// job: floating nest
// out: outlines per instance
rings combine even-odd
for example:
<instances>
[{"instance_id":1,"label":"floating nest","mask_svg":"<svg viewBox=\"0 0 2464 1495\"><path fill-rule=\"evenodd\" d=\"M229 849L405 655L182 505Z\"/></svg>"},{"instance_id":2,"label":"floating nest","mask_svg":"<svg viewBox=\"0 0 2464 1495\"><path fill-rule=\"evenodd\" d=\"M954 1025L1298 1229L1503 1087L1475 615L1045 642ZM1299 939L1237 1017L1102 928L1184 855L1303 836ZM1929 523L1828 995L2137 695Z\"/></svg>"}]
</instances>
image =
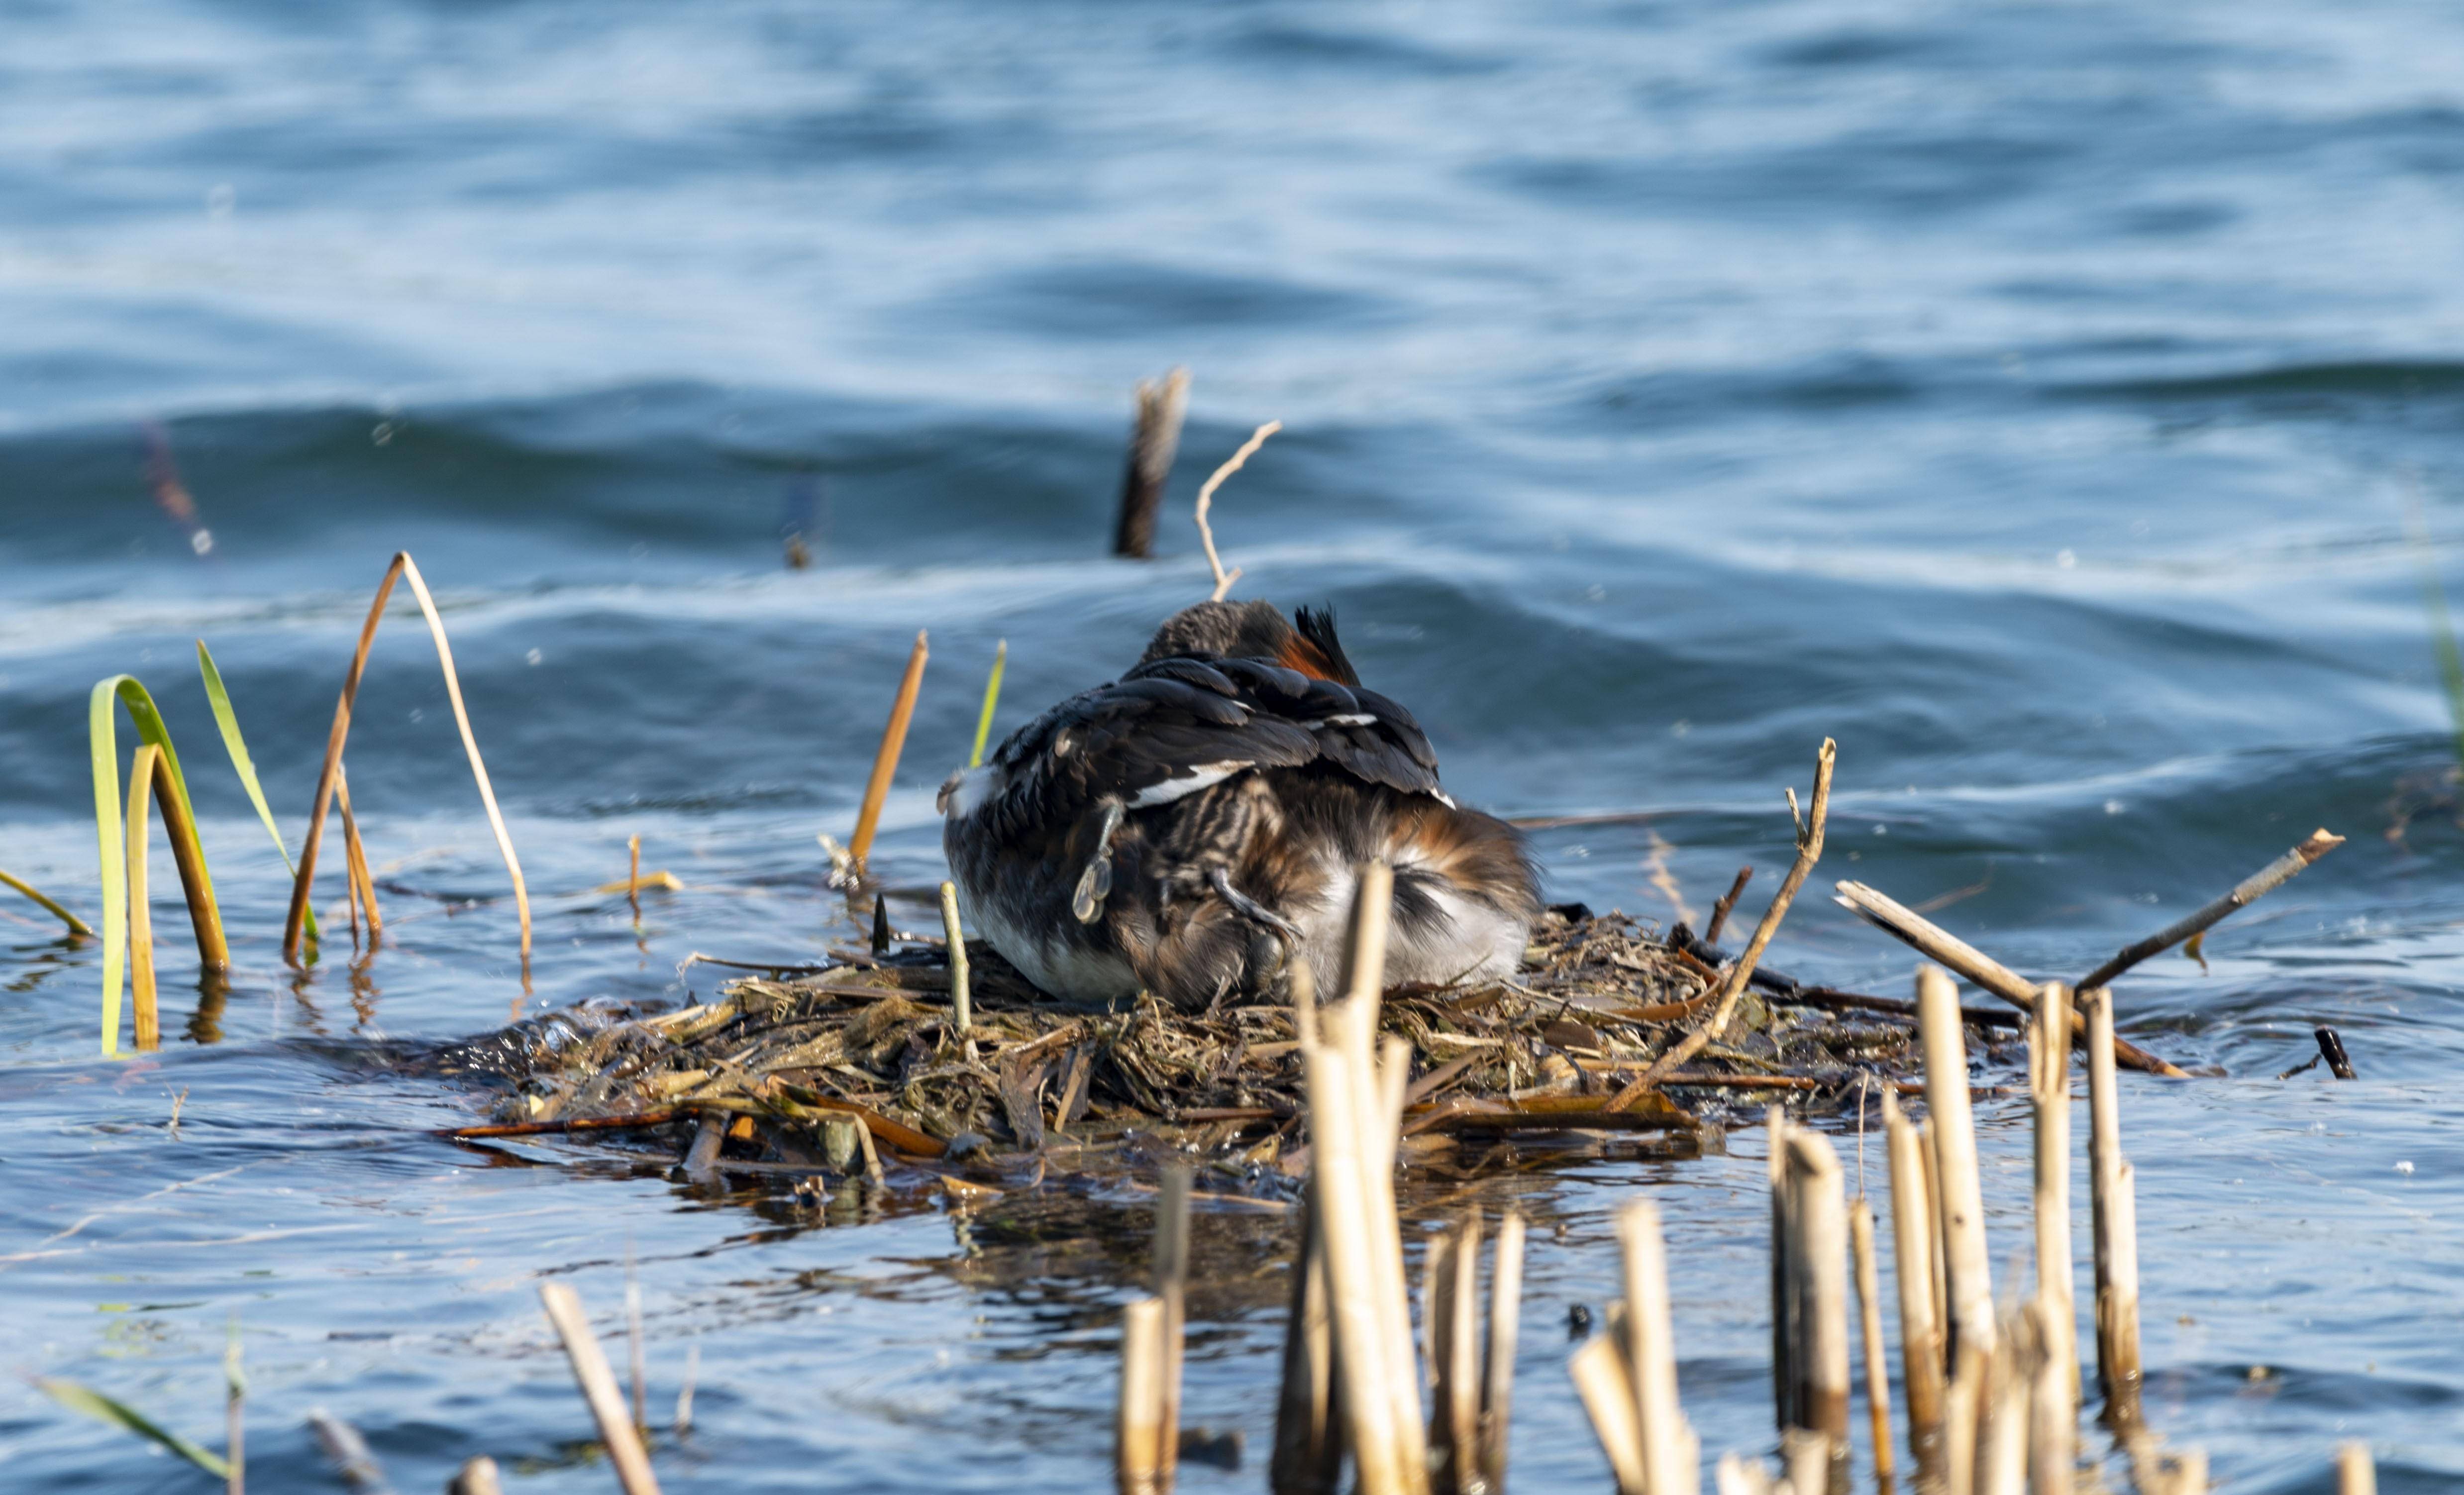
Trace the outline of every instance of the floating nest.
<instances>
[{"instance_id":1,"label":"floating nest","mask_svg":"<svg viewBox=\"0 0 2464 1495\"><path fill-rule=\"evenodd\" d=\"M1136 1169L1137 1158L1167 1151L1197 1159L1250 1195L1287 1195L1306 1172L1303 1081L1293 1012L1287 1004L1225 1004L1191 1015L1144 997L1119 1009L1073 1005L1041 994L985 944L969 942L973 1027L957 1032L943 943L911 935L880 955L842 951L827 967L776 968L725 984L715 1001L647 1016L586 1008L518 1025L446 1055L445 1070L488 1076L504 1088L494 1124L455 1131L465 1140L576 1132L667 1152L698 1172L796 1177L862 1172L864 1157L998 1186L1049 1167ZM1758 971L1724 1039L1620 1110L1611 1104L1629 1082L1709 1013L1727 958L1680 924L1664 934L1625 915L1563 904L1543 915L1514 979L1457 987L1396 986L1384 996L1380 1024L1415 1053L1402 1143L1405 1161L1452 1173L1530 1151L1683 1155L1719 1145L1725 1127L1776 1101L1801 1111L1853 1110L1881 1084L1914 1088L1915 1030L1903 1003L1808 987ZM2017 1020L1975 1013L1987 1042Z\"/></svg>"}]
</instances>

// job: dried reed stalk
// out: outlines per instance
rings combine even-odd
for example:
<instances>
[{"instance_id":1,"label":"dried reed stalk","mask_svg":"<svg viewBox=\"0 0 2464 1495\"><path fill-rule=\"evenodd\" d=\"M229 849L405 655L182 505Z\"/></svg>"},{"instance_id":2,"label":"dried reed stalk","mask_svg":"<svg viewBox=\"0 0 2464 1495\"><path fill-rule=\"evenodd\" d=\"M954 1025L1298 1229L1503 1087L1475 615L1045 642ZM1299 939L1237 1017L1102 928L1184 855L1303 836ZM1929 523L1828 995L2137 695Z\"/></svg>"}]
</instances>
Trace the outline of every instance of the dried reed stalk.
<instances>
[{"instance_id":1,"label":"dried reed stalk","mask_svg":"<svg viewBox=\"0 0 2464 1495\"><path fill-rule=\"evenodd\" d=\"M397 552L392 559L372 601L343 684L319 773L284 927L282 955L289 965L300 966L299 947L324 826L334 799L356 696L373 643L397 577L407 581L428 625L455 720L495 840L512 882L520 928L520 959L526 978L532 941L532 920L523 875L473 732L446 632L423 577L407 552Z\"/></svg>"},{"instance_id":2,"label":"dried reed stalk","mask_svg":"<svg viewBox=\"0 0 2464 1495\"><path fill-rule=\"evenodd\" d=\"M1146 559L1151 553L1156 513L1177 453L1188 400L1189 375L1185 367L1174 367L1160 381L1141 381L1135 388L1136 412L1116 523L1112 554L1122 558Z\"/></svg>"},{"instance_id":3,"label":"dried reed stalk","mask_svg":"<svg viewBox=\"0 0 2464 1495\"><path fill-rule=\"evenodd\" d=\"M465 1462L448 1485L447 1495L503 1495L499 1469L495 1461L485 1456L478 1456Z\"/></svg>"},{"instance_id":4,"label":"dried reed stalk","mask_svg":"<svg viewBox=\"0 0 2464 1495\"><path fill-rule=\"evenodd\" d=\"M1900 1311L1903 1384L1907 1405L1908 1449L1920 1485L1939 1483L1942 1464L1944 1342L1934 1288L1936 1220L1924 1160L1925 1143L1919 1129L1903 1113L1895 1095L1885 1091L1883 1107L1892 1193L1896 1273Z\"/></svg>"},{"instance_id":5,"label":"dried reed stalk","mask_svg":"<svg viewBox=\"0 0 2464 1495\"><path fill-rule=\"evenodd\" d=\"M1873 1209L1861 1194L1850 1206L1849 1224L1861 1333L1860 1353L1864 1370L1875 1476L1878 1485L1886 1488L1892 1484L1895 1468L1890 1402L1890 1375L1884 1346Z\"/></svg>"},{"instance_id":6,"label":"dried reed stalk","mask_svg":"<svg viewBox=\"0 0 2464 1495\"><path fill-rule=\"evenodd\" d=\"M1432 1241L1426 1260L1428 1277L1423 1314L1431 1374L1431 1408L1428 1438L1435 1495L1466 1495L1484 1489L1478 1267L1484 1221L1476 1209L1456 1226Z\"/></svg>"},{"instance_id":7,"label":"dried reed stalk","mask_svg":"<svg viewBox=\"0 0 2464 1495\"><path fill-rule=\"evenodd\" d=\"M871 769L855 829L848 845L848 854L860 877L866 865L882 808L893 778L913 716L929 653L927 632L918 630Z\"/></svg>"},{"instance_id":8,"label":"dried reed stalk","mask_svg":"<svg viewBox=\"0 0 2464 1495\"><path fill-rule=\"evenodd\" d=\"M1673 1072L1698 1055L1727 1025L1756 966L1801 887L1822 852L1833 772L1836 762L1836 742L1826 737L1817 754L1810 812L1796 823L1796 854L1793 865L1745 949L1729 968L1717 1003L1710 1017L1670 1048L1608 1104L1607 1110L1622 1110L1636 1104ZM1798 812L1793 787L1787 791L1793 817Z\"/></svg>"},{"instance_id":9,"label":"dried reed stalk","mask_svg":"<svg viewBox=\"0 0 2464 1495\"><path fill-rule=\"evenodd\" d=\"M1793 1127L1783 1108L1774 1104L1767 1111L1767 1162L1771 1213L1770 1283L1774 1419L1779 1432L1800 1424L1797 1342L1799 1315L1798 1276L1792 1260L1794 1247L1793 1175L1790 1167L1788 1138Z\"/></svg>"},{"instance_id":10,"label":"dried reed stalk","mask_svg":"<svg viewBox=\"0 0 2464 1495\"><path fill-rule=\"evenodd\" d=\"M141 1052L156 1051L160 1045L158 1002L148 890L146 801L160 770L159 750L151 743L143 743L136 749L132 763L125 816L128 945L135 1046Z\"/></svg>"},{"instance_id":11,"label":"dried reed stalk","mask_svg":"<svg viewBox=\"0 0 2464 1495\"><path fill-rule=\"evenodd\" d=\"M2043 1294L2022 1310L2036 1352L2028 1364L2030 1374L2024 1396L2029 1425L2029 1486L2035 1495L2073 1495L2076 1454L2076 1372L2064 1356L2069 1329L2057 1316L2063 1307Z\"/></svg>"},{"instance_id":12,"label":"dried reed stalk","mask_svg":"<svg viewBox=\"0 0 2464 1495\"><path fill-rule=\"evenodd\" d=\"M659 1489L645 1448L602 1347L590 1329L577 1292L564 1283L542 1283L539 1291L546 1315L559 1335L626 1495L658 1495Z\"/></svg>"},{"instance_id":13,"label":"dried reed stalk","mask_svg":"<svg viewBox=\"0 0 2464 1495\"><path fill-rule=\"evenodd\" d=\"M1981 1404L1973 1495L2025 1495L2029 1447L2030 1405L2026 1342L2024 1328L2015 1320L2008 1332L1998 1335Z\"/></svg>"},{"instance_id":14,"label":"dried reed stalk","mask_svg":"<svg viewBox=\"0 0 2464 1495\"><path fill-rule=\"evenodd\" d=\"M347 785L346 771L338 764L336 783L337 804L344 835L347 880L355 905L363 912L367 926L366 946L372 953L382 935L383 922L375 897L372 875L356 823Z\"/></svg>"},{"instance_id":15,"label":"dried reed stalk","mask_svg":"<svg viewBox=\"0 0 2464 1495\"><path fill-rule=\"evenodd\" d=\"M1215 584L1211 596L1212 601L1223 601L1232 583L1243 574L1237 566L1227 573L1219 557L1208 517L1214 494L1227 477L1241 469L1267 439L1283 428L1279 419L1258 427L1240 448L1206 479L1195 501L1195 517Z\"/></svg>"},{"instance_id":16,"label":"dried reed stalk","mask_svg":"<svg viewBox=\"0 0 2464 1495\"><path fill-rule=\"evenodd\" d=\"M1306 1198L1302 1201L1300 1247L1295 1257L1282 1369L1275 1440L1267 1482L1274 1495L1335 1495L1344 1445L1334 1421L1333 1390L1336 1378L1324 1242L1313 1204Z\"/></svg>"},{"instance_id":17,"label":"dried reed stalk","mask_svg":"<svg viewBox=\"0 0 2464 1495\"><path fill-rule=\"evenodd\" d=\"M2338 1495L2378 1495L2374 1463L2368 1444L2353 1440L2339 1446L2337 1457Z\"/></svg>"},{"instance_id":18,"label":"dried reed stalk","mask_svg":"<svg viewBox=\"0 0 2464 1495\"><path fill-rule=\"evenodd\" d=\"M1955 987L1940 970L1930 965L1921 968L1916 982L1929 1110L1937 1158L1940 1191L1936 1198L1943 1218L1949 1307L1948 1338L1954 1366L1969 1344L1989 1352L1995 1342L1995 1321L1962 1023L1958 1018Z\"/></svg>"},{"instance_id":19,"label":"dried reed stalk","mask_svg":"<svg viewBox=\"0 0 2464 1495\"><path fill-rule=\"evenodd\" d=\"M1169 1489L1177 1473L1180 1399L1190 1252L1192 1173L1187 1163L1175 1163L1163 1169L1156 1205L1155 1249L1155 1296L1163 1310L1157 1408L1160 1441L1158 1467L1162 1485Z\"/></svg>"},{"instance_id":20,"label":"dried reed stalk","mask_svg":"<svg viewBox=\"0 0 2464 1495\"><path fill-rule=\"evenodd\" d=\"M2137 1308L2135 1208L2123 1198L2129 1168L2120 1147L2117 1077L2112 1039L2113 1016L2110 989L2099 987L2081 991L2088 1059L2094 1295L2093 1305L2102 1418L2108 1424L2125 1430L2138 1426L2141 1374ZM2125 1227L2131 1236L2125 1252L2122 1244Z\"/></svg>"},{"instance_id":21,"label":"dried reed stalk","mask_svg":"<svg viewBox=\"0 0 2464 1495\"><path fill-rule=\"evenodd\" d=\"M1574 1352L1568 1370L1616 1479L1618 1495L1652 1495L1637 1412L1636 1393L1622 1352L1608 1335L1595 1335Z\"/></svg>"},{"instance_id":22,"label":"dried reed stalk","mask_svg":"<svg viewBox=\"0 0 2464 1495\"><path fill-rule=\"evenodd\" d=\"M640 835L636 833L628 836L628 873L626 886L626 891L632 923L638 928L641 922L641 910L638 896L641 884L640 871Z\"/></svg>"},{"instance_id":23,"label":"dried reed stalk","mask_svg":"<svg viewBox=\"0 0 2464 1495\"><path fill-rule=\"evenodd\" d=\"M959 1035L965 1036L972 1028L971 976L954 883L944 880L939 886L939 902L944 927L948 967L951 982L953 1020Z\"/></svg>"},{"instance_id":24,"label":"dried reed stalk","mask_svg":"<svg viewBox=\"0 0 2464 1495\"><path fill-rule=\"evenodd\" d=\"M2071 1105L2068 1060L2072 1045L2072 1000L2069 989L2056 982L2043 986L2029 1030L2030 1085L2034 1121L2034 1225L2037 1298L2043 1308L2042 1352L2056 1364L2048 1381L2076 1387L2078 1380L2073 1241L2071 1223ZM2076 1424L2075 1405L2066 1425Z\"/></svg>"},{"instance_id":25,"label":"dried reed stalk","mask_svg":"<svg viewBox=\"0 0 2464 1495\"><path fill-rule=\"evenodd\" d=\"M1482 1475L1491 1495L1503 1495L1506 1487L1515 1357L1519 1334L1519 1310L1527 1224L1519 1211L1509 1209L1501 1220L1493 1253L1486 1352L1481 1413Z\"/></svg>"},{"instance_id":26,"label":"dried reed stalk","mask_svg":"<svg viewBox=\"0 0 2464 1495\"><path fill-rule=\"evenodd\" d=\"M2005 1000L2023 1012L2033 1012L2036 989L2023 978L1898 902L1862 883L1844 881L1836 885L1837 902L1965 978ZM2187 1072L2125 1041L2116 1040L2116 1052L2134 1068L2178 1078L2187 1077Z\"/></svg>"},{"instance_id":27,"label":"dried reed stalk","mask_svg":"<svg viewBox=\"0 0 2464 1495\"><path fill-rule=\"evenodd\" d=\"M1164 1473L1167 1444L1163 1416L1166 1306L1158 1299L1145 1297L1127 1306L1122 1316L1121 1377L1116 1429L1115 1470L1118 1495L1160 1495L1170 1487Z\"/></svg>"},{"instance_id":28,"label":"dried reed stalk","mask_svg":"<svg viewBox=\"0 0 2464 1495\"><path fill-rule=\"evenodd\" d=\"M1626 1301L1624 1352L1633 1391L1644 1470L1651 1495L1694 1495L1699 1487L1699 1441L1684 1418L1680 1404L1664 1239L1658 1208L1647 1200L1636 1200L1619 1211L1616 1224L1621 1246Z\"/></svg>"},{"instance_id":29,"label":"dried reed stalk","mask_svg":"<svg viewBox=\"0 0 2464 1495\"><path fill-rule=\"evenodd\" d=\"M1851 1383L1846 1276L1848 1247L1843 1172L1831 1141L1811 1128L1794 1128L1789 1135L1789 1164L1795 1176L1792 1191L1794 1225L1792 1264L1799 1279L1798 1425L1823 1436L1829 1449L1829 1487L1837 1495L1845 1495L1849 1456Z\"/></svg>"},{"instance_id":30,"label":"dried reed stalk","mask_svg":"<svg viewBox=\"0 0 2464 1495\"><path fill-rule=\"evenodd\" d=\"M2120 951L2077 983L2079 989L2104 987L2133 966L2198 934L2285 883L2345 841L2321 828L2218 898L2160 932Z\"/></svg>"}]
</instances>

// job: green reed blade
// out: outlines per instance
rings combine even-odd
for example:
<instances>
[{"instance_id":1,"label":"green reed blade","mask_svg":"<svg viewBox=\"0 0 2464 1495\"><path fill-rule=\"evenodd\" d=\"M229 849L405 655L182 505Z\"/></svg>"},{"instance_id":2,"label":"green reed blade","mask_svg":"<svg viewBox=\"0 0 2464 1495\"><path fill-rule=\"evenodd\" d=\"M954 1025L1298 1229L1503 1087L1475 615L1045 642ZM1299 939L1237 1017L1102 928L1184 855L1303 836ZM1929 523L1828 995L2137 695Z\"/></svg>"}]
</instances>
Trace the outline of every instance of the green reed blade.
<instances>
[{"instance_id":1,"label":"green reed blade","mask_svg":"<svg viewBox=\"0 0 2464 1495\"><path fill-rule=\"evenodd\" d=\"M1002 638L999 643L988 681L968 767L972 769L981 765L996 710L1005 664L1006 640Z\"/></svg>"},{"instance_id":2,"label":"green reed blade","mask_svg":"<svg viewBox=\"0 0 2464 1495\"><path fill-rule=\"evenodd\" d=\"M77 936L93 937L96 932L77 915L31 885L0 868L0 884L14 890L64 922L71 934Z\"/></svg>"},{"instance_id":3,"label":"green reed blade","mask_svg":"<svg viewBox=\"0 0 2464 1495\"><path fill-rule=\"evenodd\" d=\"M228 1479L230 1471L224 1459L196 1443L163 1427L126 1404L77 1382L56 1377L38 1378L36 1386L63 1406L145 1438L217 1479Z\"/></svg>"},{"instance_id":4,"label":"green reed blade","mask_svg":"<svg viewBox=\"0 0 2464 1495\"><path fill-rule=\"evenodd\" d=\"M200 638L196 645L201 673L209 701L233 767L289 872L296 876L296 865L283 841L246 744L226 686L205 642ZM305 914L305 935L313 945L320 938L313 909Z\"/></svg>"},{"instance_id":5,"label":"green reed blade","mask_svg":"<svg viewBox=\"0 0 2464 1495\"><path fill-rule=\"evenodd\" d=\"M122 845L123 829L113 706L115 697L125 706L142 741L157 746L169 775L180 816L165 815L165 830L173 838L202 956L209 966L228 957L206 861L195 829L195 818L177 756L158 709L144 687L131 675L120 674L98 681L89 697L89 730L103 897L101 1041L103 1055L116 1055L127 946L127 874Z\"/></svg>"},{"instance_id":6,"label":"green reed blade","mask_svg":"<svg viewBox=\"0 0 2464 1495\"><path fill-rule=\"evenodd\" d=\"M2455 748L2459 763L2464 763L2464 649L2460 650L2437 573L2436 556L2422 511L2418 491L2411 495L2408 510L2408 534L2419 566L2425 606L2429 616L2431 644L2439 664L2442 685L2455 733Z\"/></svg>"}]
</instances>

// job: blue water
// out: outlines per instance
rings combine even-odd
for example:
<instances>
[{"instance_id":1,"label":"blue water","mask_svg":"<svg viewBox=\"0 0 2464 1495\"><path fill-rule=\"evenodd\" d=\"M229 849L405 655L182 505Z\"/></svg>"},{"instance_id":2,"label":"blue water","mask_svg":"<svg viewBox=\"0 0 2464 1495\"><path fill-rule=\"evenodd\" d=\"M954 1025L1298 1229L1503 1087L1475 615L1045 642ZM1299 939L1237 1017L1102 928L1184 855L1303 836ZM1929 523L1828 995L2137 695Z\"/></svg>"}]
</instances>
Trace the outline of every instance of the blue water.
<instances>
[{"instance_id":1,"label":"blue water","mask_svg":"<svg viewBox=\"0 0 2464 1495\"><path fill-rule=\"evenodd\" d=\"M1365 677L1419 713L1460 797L1515 815L1656 814L1536 832L1553 895L1669 918L1654 858L1698 916L1743 861L1776 871L1818 740L1840 743L1830 855L1769 958L1792 974L1901 992L1910 958L1817 894L1852 875L1912 902L1973 889L1939 917L2033 976L2074 976L2327 824L2350 844L2209 941L2210 970L2168 955L2123 983L2126 1030L2215 1079L2129 1082L2155 1423L2243 1491L2323 1490L2337 1440L2372 1440L2389 1490L2464 1476L2459 1110L2464 844L2408 506L2443 571L2464 528L2464 14L2426 5L1069 6L244 5L8 8L0 123L0 865L97 916L85 693L121 670L152 686L185 752L241 972L226 1006L198 1017L166 857L154 863L171 1040L158 1058L96 1061L94 947L66 948L29 904L0 906L0 1334L12 1370L82 1378L218 1444L225 1323L244 1322L259 1488L321 1488L307 1407L356 1421L406 1490L486 1451L528 1492L608 1488L534 1286L570 1280L612 1329L628 1237L639 1254L657 1405L700 1346L699 1433L659 1456L671 1488L1081 1490L1107 1478L1113 1306L1136 1289L1142 1214L1117 1207L960 1220L923 1201L872 1222L694 1195L596 1149L535 1146L512 1168L423 1136L481 1104L400 1057L545 1008L714 990L688 953L803 959L847 933L816 834L845 835L908 643L929 628L934 660L876 861L900 884L938 877L932 787L964 755L995 642L1010 644L1004 722L1120 670L1156 621L1207 589L1187 500L1256 423L1287 426L1219 497L1216 533L1248 597L1334 604ZM1697 1163L1577 1165L1519 1185L1537 1217L1514 1457L1525 1489L1606 1486L1562 1372L1564 1308L1615 1290L1607 1210L1652 1187L1673 1220L1684 1396L1708 1451L1768 1443L1758 1131ZM376 647L348 762L396 941L356 983L337 961L296 982L278 959L283 871L220 756L192 659L209 640L295 845L351 640L388 554L407 547L431 581L538 907L534 989L518 981L512 908L416 616L397 611ZM1198 1303L1189 1418L1265 1436L1279 1320L1280 1223L1205 1216L1224 1288ZM53 1492L204 1484L12 1379L0 1392L11 1487ZM1154 563L1104 558L1133 384L1188 364L1193 413ZM1986 1108L1997 1261L2025 1244L2022 1117ZM653 898L639 944L610 880L632 834L688 890ZM158 426L212 543L203 557L148 485L146 425ZM2343 1031L2363 1078L2279 1080L2322 1022ZM806 531L814 567L781 566L781 524ZM1258 1489L1256 1462L1185 1488Z\"/></svg>"}]
</instances>

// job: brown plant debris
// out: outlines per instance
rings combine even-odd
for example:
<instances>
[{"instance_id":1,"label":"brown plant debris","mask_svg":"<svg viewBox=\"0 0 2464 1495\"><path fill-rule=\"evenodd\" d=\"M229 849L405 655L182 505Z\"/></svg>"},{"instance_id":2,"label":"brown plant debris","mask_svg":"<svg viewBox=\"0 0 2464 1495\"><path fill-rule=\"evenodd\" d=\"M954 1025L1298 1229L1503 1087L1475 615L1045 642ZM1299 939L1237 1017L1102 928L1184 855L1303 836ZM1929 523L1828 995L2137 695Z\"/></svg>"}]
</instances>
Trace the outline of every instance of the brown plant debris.
<instances>
[{"instance_id":1,"label":"brown plant debris","mask_svg":"<svg viewBox=\"0 0 2464 1495\"><path fill-rule=\"evenodd\" d=\"M950 975L941 942L910 937L891 953L729 981L712 1003L633 1018L582 1008L517 1025L444 1056L446 1069L489 1074L510 1085L490 1126L455 1130L462 1140L572 1132L684 1152L705 1115L727 1123L716 1171L781 1177L861 1175L849 1152L860 1125L887 1160L910 1165L910 1181L932 1188L962 1168L981 1183L1021 1184L1049 1164L1082 1174L1111 1157L1124 1173L1167 1153L1198 1155L1217 1190L1285 1197L1307 1169L1303 1086L1292 1009L1285 1003L1231 1004L1190 1015L1145 997L1116 1010L1062 1003L1038 992L986 944L969 942L975 1022L962 1035L950 1013ZM1613 1110L1609 1101L1708 1016L1726 958L1680 926L1663 936L1626 915L1565 904L1545 913L1515 979L1463 987L1397 986L1385 994L1380 1025L1414 1047L1404 1161L1464 1176L1529 1152L1694 1151L1776 1099L1803 1111L1853 1110L1868 1087L1903 1088L1918 1060L1903 1004L1823 990L1823 1006L1794 1004L1795 984L1776 977L1747 990L1728 1031L1641 1105Z\"/></svg>"}]
</instances>

